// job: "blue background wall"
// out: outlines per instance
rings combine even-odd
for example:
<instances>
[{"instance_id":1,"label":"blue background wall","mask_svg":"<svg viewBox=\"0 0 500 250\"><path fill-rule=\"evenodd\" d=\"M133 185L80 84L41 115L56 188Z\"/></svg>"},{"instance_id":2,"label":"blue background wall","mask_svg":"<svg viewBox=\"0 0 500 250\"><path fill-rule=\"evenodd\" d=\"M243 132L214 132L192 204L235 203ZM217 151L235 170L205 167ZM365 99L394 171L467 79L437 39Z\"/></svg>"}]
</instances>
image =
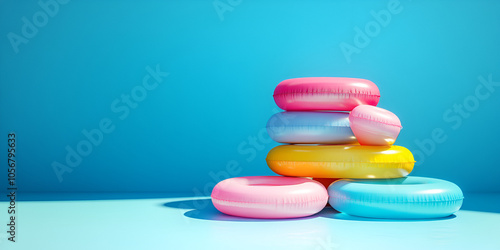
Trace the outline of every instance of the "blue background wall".
<instances>
[{"instance_id":1,"label":"blue background wall","mask_svg":"<svg viewBox=\"0 0 500 250\"><path fill-rule=\"evenodd\" d=\"M206 1L71 1L65 4L51 5L48 13L35 1L8 1L0 3L0 136L6 140L9 131L17 132L18 185L22 191L41 192L134 191L183 192L208 195L215 181L231 176L272 174L264 160L268 151L275 146L263 131L268 118L278 110L272 98L274 87L283 79L312 76L344 76L370 79L378 85L382 96L379 105L399 115L404 128L396 144L411 148L418 162L412 174L447 179L455 182L466 191L499 192L500 165L498 161L500 86L484 87L478 78L500 82L500 3L496 1L400 1L399 5L390 1L227 1L216 2ZM66 161L68 147L74 150L87 139L82 131L96 129L103 118L111 128L92 149L80 148L89 154L71 168ZM147 67L169 73L156 87L141 94L143 78L149 74ZM368 24L370 40L358 41L356 52L347 57L341 50L342 42L356 47L357 27L364 31ZM389 10L393 10L390 21L375 25L376 18L371 14ZM38 27L36 32L26 28L23 36L24 17ZM121 96L135 94L136 102L128 106ZM0 143L2 163L6 161L6 143ZM2 171L1 189L5 191L6 173ZM60 171L73 170L57 175L53 167L55 163ZM465 105L464 111L454 110L456 104ZM442 134L433 139L433 133Z\"/></svg>"}]
</instances>

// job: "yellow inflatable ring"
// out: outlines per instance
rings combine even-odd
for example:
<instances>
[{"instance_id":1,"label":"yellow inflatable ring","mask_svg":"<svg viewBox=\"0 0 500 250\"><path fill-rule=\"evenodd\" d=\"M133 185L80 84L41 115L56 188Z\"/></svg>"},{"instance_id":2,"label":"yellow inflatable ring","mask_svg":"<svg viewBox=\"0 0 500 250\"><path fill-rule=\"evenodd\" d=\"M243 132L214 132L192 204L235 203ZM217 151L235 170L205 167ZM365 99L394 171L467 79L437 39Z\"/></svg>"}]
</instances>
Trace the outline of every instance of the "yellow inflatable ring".
<instances>
[{"instance_id":1,"label":"yellow inflatable ring","mask_svg":"<svg viewBox=\"0 0 500 250\"><path fill-rule=\"evenodd\" d=\"M415 162L412 153L406 148L399 146L372 146L350 145L322 145L314 146L292 145L282 145L274 148L269 152L266 159L267 163L271 170L278 174L286 176L291 176L321 178L351 178L368 179L397 178L407 176L412 170Z\"/></svg>"}]
</instances>

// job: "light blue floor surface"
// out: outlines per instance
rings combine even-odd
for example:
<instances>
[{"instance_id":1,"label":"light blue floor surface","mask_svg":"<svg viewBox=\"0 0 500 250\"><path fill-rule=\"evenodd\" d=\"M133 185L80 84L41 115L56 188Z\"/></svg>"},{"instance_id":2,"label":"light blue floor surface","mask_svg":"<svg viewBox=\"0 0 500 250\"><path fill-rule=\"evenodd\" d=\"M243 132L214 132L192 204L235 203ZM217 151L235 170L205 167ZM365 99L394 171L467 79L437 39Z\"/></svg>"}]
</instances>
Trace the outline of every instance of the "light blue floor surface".
<instances>
[{"instance_id":1,"label":"light blue floor surface","mask_svg":"<svg viewBox=\"0 0 500 250\"><path fill-rule=\"evenodd\" d=\"M286 220L266 220L246 219L228 216L220 213L213 207L209 197L195 197L153 194L20 194L17 201L16 243L7 241L8 205L3 194L0 206L0 250L43 250L136 249L323 249L427 249L468 249L475 250L500 249L500 194L466 194L463 208L453 216L435 220L405 220L401 221L369 219L349 216L339 213L328 207L315 216L300 219Z\"/></svg>"}]
</instances>

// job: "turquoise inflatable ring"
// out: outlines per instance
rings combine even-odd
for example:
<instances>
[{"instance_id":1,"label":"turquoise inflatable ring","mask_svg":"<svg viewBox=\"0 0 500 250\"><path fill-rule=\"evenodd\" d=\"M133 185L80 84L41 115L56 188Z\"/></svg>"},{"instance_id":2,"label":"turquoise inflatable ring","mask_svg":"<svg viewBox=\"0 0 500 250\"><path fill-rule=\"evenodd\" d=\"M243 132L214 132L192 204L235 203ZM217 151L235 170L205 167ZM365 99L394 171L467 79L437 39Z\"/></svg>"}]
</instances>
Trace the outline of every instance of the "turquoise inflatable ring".
<instances>
[{"instance_id":1,"label":"turquoise inflatable ring","mask_svg":"<svg viewBox=\"0 0 500 250\"><path fill-rule=\"evenodd\" d=\"M459 210L462 205L463 199L463 194L460 188L453 183L446 181L437 179L420 177L403 177L405 178L373 180L362 180L344 179L333 182L328 188L329 198L329 204L335 209L340 212L355 216L374 218L395 219L415 219L436 218L449 216Z\"/></svg>"}]
</instances>

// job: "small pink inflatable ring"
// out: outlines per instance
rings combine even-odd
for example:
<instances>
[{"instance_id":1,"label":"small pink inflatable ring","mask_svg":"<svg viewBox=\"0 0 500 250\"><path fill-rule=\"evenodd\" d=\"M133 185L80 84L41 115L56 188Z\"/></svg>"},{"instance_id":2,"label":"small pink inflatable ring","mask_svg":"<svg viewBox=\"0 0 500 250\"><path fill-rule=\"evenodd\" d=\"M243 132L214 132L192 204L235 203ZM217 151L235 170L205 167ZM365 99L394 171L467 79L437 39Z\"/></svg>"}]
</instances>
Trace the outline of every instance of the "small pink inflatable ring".
<instances>
[{"instance_id":1,"label":"small pink inflatable ring","mask_svg":"<svg viewBox=\"0 0 500 250\"><path fill-rule=\"evenodd\" d=\"M293 111L329 110L336 111L350 111L357 106L364 104L376 106L380 98L380 93L378 88L373 82L364 79L335 77L311 77L307 78L298 78L285 80L278 84L273 95L276 103L282 110Z\"/></svg>"},{"instance_id":2,"label":"small pink inflatable ring","mask_svg":"<svg viewBox=\"0 0 500 250\"><path fill-rule=\"evenodd\" d=\"M211 197L215 208L221 212L229 215L252 218L263 218L267 219L276 218L293 218L309 216L317 213L323 209L327 203L328 199L328 194L326 189L323 185L316 181L304 178L275 176L252 176L250 177L242 177L227 179L220 182L214 187Z\"/></svg>"},{"instance_id":3,"label":"small pink inflatable ring","mask_svg":"<svg viewBox=\"0 0 500 250\"><path fill-rule=\"evenodd\" d=\"M393 113L387 110L381 108L368 105L359 105L350 112L349 119L351 128L358 141L361 145L384 146L389 146L394 144L402 128L399 118Z\"/></svg>"}]
</instances>

